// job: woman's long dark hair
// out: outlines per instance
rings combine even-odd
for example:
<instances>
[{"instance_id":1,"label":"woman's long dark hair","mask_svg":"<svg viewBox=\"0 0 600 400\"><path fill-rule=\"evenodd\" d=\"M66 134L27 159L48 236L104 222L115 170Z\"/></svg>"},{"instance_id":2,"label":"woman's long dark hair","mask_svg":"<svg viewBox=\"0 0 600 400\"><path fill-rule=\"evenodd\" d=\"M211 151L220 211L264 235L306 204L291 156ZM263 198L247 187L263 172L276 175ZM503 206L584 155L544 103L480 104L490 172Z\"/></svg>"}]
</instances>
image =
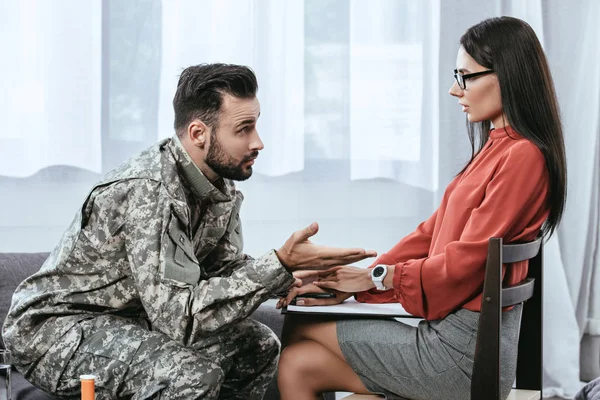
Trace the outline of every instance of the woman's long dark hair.
<instances>
[{"instance_id":1,"label":"woman's long dark hair","mask_svg":"<svg viewBox=\"0 0 600 400\"><path fill-rule=\"evenodd\" d=\"M549 66L540 43L533 29L524 21L510 17L499 17L485 20L469 28L461 38L460 43L466 52L479 64L495 71L500 85L502 107L508 123L514 130L537 146L544 155L549 176L549 190L546 201L551 211L542 229L544 236L552 234L560 221L564 210L566 199L566 159L559 110ZM467 124L472 153L467 167L489 139L490 120ZM478 145L475 151L476 137Z\"/></svg>"}]
</instances>

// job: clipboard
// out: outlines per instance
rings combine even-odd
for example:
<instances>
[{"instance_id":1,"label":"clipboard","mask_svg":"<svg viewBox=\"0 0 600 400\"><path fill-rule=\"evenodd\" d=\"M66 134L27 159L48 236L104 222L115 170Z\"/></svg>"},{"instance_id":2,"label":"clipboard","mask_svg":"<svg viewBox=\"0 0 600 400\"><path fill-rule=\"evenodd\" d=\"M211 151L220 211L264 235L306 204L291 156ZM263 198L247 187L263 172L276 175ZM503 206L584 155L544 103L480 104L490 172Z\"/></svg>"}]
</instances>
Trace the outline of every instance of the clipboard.
<instances>
[{"instance_id":1,"label":"clipboard","mask_svg":"<svg viewBox=\"0 0 600 400\"><path fill-rule=\"evenodd\" d=\"M422 317L415 316L407 312L400 303L388 303L378 304L357 302L354 298L349 298L340 304L325 306L294 306L290 305L282 308L281 314L294 315L326 315L345 316L375 318L415 318L422 319Z\"/></svg>"}]
</instances>

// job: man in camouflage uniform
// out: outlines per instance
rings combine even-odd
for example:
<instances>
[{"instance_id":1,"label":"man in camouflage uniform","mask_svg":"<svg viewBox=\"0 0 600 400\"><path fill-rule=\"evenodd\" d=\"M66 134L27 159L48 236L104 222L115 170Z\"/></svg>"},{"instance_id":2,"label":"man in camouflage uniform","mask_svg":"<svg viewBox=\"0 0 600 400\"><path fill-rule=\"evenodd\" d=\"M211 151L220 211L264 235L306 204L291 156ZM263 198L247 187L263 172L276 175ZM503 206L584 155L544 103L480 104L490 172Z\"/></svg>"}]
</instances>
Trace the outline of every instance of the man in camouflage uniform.
<instances>
[{"instance_id":1,"label":"man in camouflage uniform","mask_svg":"<svg viewBox=\"0 0 600 400\"><path fill-rule=\"evenodd\" d=\"M247 67L217 64L189 67L181 75L174 101L176 134L136 156L109 173L92 190L61 241L40 270L17 287L3 333L7 348L13 352L16 366L34 385L60 396L78 395L80 374L96 374L96 398L175 399L261 399L276 370L280 346L277 338L266 326L247 318L263 301L297 283L291 272L307 266L320 267L350 263L375 254L359 249L337 249L314 245L307 239L319 229L315 224L293 234L277 252L273 250L255 260L243 253L239 212L243 197L231 181L249 178L254 160L263 146L255 126L260 112L256 78Z\"/></svg>"}]
</instances>

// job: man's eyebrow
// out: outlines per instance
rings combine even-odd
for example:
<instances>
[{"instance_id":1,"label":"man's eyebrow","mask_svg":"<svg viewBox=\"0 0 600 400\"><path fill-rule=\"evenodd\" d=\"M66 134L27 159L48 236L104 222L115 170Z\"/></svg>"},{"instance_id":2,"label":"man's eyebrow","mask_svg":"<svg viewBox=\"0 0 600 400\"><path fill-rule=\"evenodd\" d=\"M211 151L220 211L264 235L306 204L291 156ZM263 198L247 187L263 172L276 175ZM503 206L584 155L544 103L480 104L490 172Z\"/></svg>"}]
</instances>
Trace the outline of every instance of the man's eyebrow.
<instances>
[{"instance_id":1,"label":"man's eyebrow","mask_svg":"<svg viewBox=\"0 0 600 400\"><path fill-rule=\"evenodd\" d=\"M253 118L248 118L250 119L246 119L237 123L236 126L240 126L248 124L252 124L256 122L257 121Z\"/></svg>"},{"instance_id":2,"label":"man's eyebrow","mask_svg":"<svg viewBox=\"0 0 600 400\"><path fill-rule=\"evenodd\" d=\"M256 119L252 118L254 117L248 118L237 123L236 126L241 126L247 124L251 124L256 123L257 120L260 115L260 111Z\"/></svg>"},{"instance_id":3,"label":"man's eyebrow","mask_svg":"<svg viewBox=\"0 0 600 400\"><path fill-rule=\"evenodd\" d=\"M458 68L457 71L463 74L465 73L469 73L472 72L468 69L464 68Z\"/></svg>"}]
</instances>

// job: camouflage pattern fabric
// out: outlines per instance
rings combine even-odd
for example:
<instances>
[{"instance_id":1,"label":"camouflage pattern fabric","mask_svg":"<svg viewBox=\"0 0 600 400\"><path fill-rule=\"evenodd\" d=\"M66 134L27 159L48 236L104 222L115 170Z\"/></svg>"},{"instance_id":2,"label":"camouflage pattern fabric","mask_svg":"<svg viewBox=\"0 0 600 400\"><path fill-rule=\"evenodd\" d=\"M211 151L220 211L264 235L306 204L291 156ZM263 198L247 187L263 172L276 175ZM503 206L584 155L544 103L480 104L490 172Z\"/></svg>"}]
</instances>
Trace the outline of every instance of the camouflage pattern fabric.
<instances>
[{"instance_id":1,"label":"camouflage pattern fabric","mask_svg":"<svg viewBox=\"0 0 600 400\"><path fill-rule=\"evenodd\" d=\"M58 245L38 273L25 280L16 290L3 330L6 345L13 353L16 367L33 383L52 393L57 390L62 373L85 341L85 321L108 315L120 317L156 334L162 334L178 348L204 348L232 327L237 326L270 296L284 292L294 281L293 276L282 266L273 250L255 260L242 253L243 243L239 212L243 197L231 181L222 179L212 184L200 171L175 136L162 141L110 172L92 190ZM129 339L125 331L119 337L124 347L135 347L137 333ZM103 371L76 370L78 374L103 375Z\"/></svg>"},{"instance_id":2,"label":"camouflage pattern fabric","mask_svg":"<svg viewBox=\"0 0 600 400\"><path fill-rule=\"evenodd\" d=\"M132 398L139 399L261 399L276 370L280 347L277 337L265 326L251 319L245 319L222 330L201 343L196 344L193 348L181 346L163 334L150 331L145 327L119 317L103 316L81 322L73 328L82 335L82 342L64 370L55 393L61 397L78 396L80 385L80 371L102 371L95 380L96 399Z\"/></svg>"}]
</instances>

